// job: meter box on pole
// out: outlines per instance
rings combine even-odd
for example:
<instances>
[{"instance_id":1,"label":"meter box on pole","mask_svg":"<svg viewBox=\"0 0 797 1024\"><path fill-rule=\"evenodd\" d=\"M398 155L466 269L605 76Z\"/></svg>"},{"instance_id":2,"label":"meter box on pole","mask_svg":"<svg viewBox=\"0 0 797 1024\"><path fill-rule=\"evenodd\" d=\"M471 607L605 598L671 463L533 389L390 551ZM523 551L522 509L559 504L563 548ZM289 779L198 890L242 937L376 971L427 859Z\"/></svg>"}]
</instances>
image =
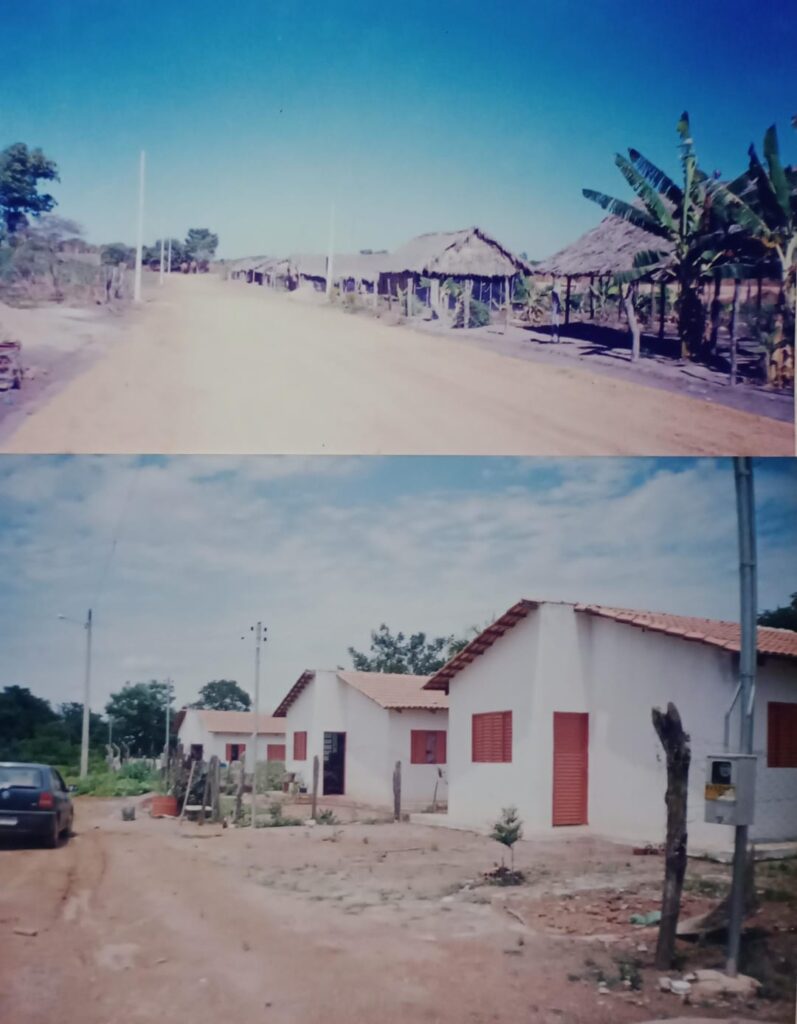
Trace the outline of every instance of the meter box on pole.
<instances>
[{"instance_id":1,"label":"meter box on pole","mask_svg":"<svg viewBox=\"0 0 797 1024\"><path fill-rule=\"evenodd\" d=\"M709 755L707 759L705 794L705 822L735 826L743 826L752 825L754 817L756 755L723 753L716 755Z\"/></svg>"}]
</instances>

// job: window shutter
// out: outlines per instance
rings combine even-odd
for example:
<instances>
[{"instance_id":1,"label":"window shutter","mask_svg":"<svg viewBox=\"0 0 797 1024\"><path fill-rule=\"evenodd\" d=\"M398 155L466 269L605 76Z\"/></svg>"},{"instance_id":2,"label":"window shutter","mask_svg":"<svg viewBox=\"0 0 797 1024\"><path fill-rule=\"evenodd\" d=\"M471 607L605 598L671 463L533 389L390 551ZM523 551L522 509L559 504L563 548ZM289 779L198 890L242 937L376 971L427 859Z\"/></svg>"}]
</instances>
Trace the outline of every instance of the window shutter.
<instances>
[{"instance_id":1,"label":"window shutter","mask_svg":"<svg viewBox=\"0 0 797 1024\"><path fill-rule=\"evenodd\" d=\"M437 764L447 764L447 735L446 731L437 731Z\"/></svg>"},{"instance_id":2,"label":"window shutter","mask_svg":"<svg viewBox=\"0 0 797 1024\"><path fill-rule=\"evenodd\" d=\"M472 718L472 761L477 762L512 762L512 711L475 714Z\"/></svg>"},{"instance_id":3,"label":"window shutter","mask_svg":"<svg viewBox=\"0 0 797 1024\"><path fill-rule=\"evenodd\" d=\"M411 764L421 764L426 763L426 731L422 730L411 730Z\"/></svg>"},{"instance_id":4,"label":"window shutter","mask_svg":"<svg viewBox=\"0 0 797 1024\"><path fill-rule=\"evenodd\" d=\"M767 766L773 768L797 768L797 703L775 702L768 702L767 737Z\"/></svg>"},{"instance_id":5,"label":"window shutter","mask_svg":"<svg viewBox=\"0 0 797 1024\"><path fill-rule=\"evenodd\" d=\"M294 760L306 760L307 754L307 731L293 732L293 756Z\"/></svg>"}]
</instances>

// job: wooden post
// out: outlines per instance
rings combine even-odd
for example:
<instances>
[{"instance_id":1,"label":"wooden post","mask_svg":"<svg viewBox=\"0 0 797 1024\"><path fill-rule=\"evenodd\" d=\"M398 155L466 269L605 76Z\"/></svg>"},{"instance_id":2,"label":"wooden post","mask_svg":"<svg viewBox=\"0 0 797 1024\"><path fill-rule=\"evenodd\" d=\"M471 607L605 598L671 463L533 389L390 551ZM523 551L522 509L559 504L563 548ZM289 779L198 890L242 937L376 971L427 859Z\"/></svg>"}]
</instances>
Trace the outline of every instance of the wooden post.
<instances>
[{"instance_id":1,"label":"wooden post","mask_svg":"<svg viewBox=\"0 0 797 1024\"><path fill-rule=\"evenodd\" d=\"M719 275L716 275L714 283L714 292L710 307L710 323L709 346L710 353L716 351L720 323L722 306L720 300L720 287L721 283Z\"/></svg>"},{"instance_id":2,"label":"wooden post","mask_svg":"<svg viewBox=\"0 0 797 1024\"><path fill-rule=\"evenodd\" d=\"M397 761L394 768L393 777L394 814L394 821L401 821L401 762Z\"/></svg>"},{"instance_id":3,"label":"wooden post","mask_svg":"<svg viewBox=\"0 0 797 1024\"><path fill-rule=\"evenodd\" d=\"M505 280L506 316L506 320L505 333L508 333L510 326L512 303L512 291L511 278L507 276Z\"/></svg>"},{"instance_id":4,"label":"wooden post","mask_svg":"<svg viewBox=\"0 0 797 1024\"><path fill-rule=\"evenodd\" d=\"M589 316L592 321L595 317L594 296L593 288L594 286L594 275L590 275L589 282Z\"/></svg>"},{"instance_id":5,"label":"wooden post","mask_svg":"<svg viewBox=\"0 0 797 1024\"><path fill-rule=\"evenodd\" d=\"M234 825L239 823L241 815L242 801L245 783L245 753L240 759L240 775L236 793L233 817Z\"/></svg>"},{"instance_id":6,"label":"wooden post","mask_svg":"<svg viewBox=\"0 0 797 1024\"><path fill-rule=\"evenodd\" d=\"M414 276L410 275L407 281L406 306L406 315L408 319L412 317L413 313L414 278Z\"/></svg>"},{"instance_id":7,"label":"wooden post","mask_svg":"<svg viewBox=\"0 0 797 1024\"><path fill-rule=\"evenodd\" d=\"M209 772L211 773L211 821L216 823L221 820L220 790L221 776L221 765L218 756L215 755L211 760Z\"/></svg>"},{"instance_id":8,"label":"wooden post","mask_svg":"<svg viewBox=\"0 0 797 1024\"><path fill-rule=\"evenodd\" d=\"M189 798L197 761L192 759L187 785L180 814L179 823L182 823Z\"/></svg>"},{"instance_id":9,"label":"wooden post","mask_svg":"<svg viewBox=\"0 0 797 1024\"><path fill-rule=\"evenodd\" d=\"M372 301L373 309L376 310L378 309L378 276L373 282L372 297Z\"/></svg>"},{"instance_id":10,"label":"wooden post","mask_svg":"<svg viewBox=\"0 0 797 1024\"><path fill-rule=\"evenodd\" d=\"M665 331L665 322L667 298L667 287L665 281L662 280L660 284L660 299L659 322L659 338L663 340Z\"/></svg>"},{"instance_id":11,"label":"wooden post","mask_svg":"<svg viewBox=\"0 0 797 1024\"><path fill-rule=\"evenodd\" d=\"M470 315L470 299L472 287L472 281L468 279L464 282L463 299L463 329L467 329L469 327Z\"/></svg>"},{"instance_id":12,"label":"wooden post","mask_svg":"<svg viewBox=\"0 0 797 1024\"><path fill-rule=\"evenodd\" d=\"M570 314L571 292L572 278L568 275L566 279L565 311L564 324L566 327L570 322Z\"/></svg>"},{"instance_id":13,"label":"wooden post","mask_svg":"<svg viewBox=\"0 0 797 1024\"><path fill-rule=\"evenodd\" d=\"M759 313L762 307L762 276L760 272L757 279L757 285L756 308Z\"/></svg>"},{"instance_id":14,"label":"wooden post","mask_svg":"<svg viewBox=\"0 0 797 1024\"><path fill-rule=\"evenodd\" d=\"M665 799L667 808L667 825L665 855L665 874L662 897L661 920L655 957L655 967L659 970L671 970L673 963L683 883L687 862L687 809L688 781L691 753L688 736L684 731L679 713L674 704L669 702L666 713L657 708L652 708L652 722L666 754L667 774L667 787Z\"/></svg>"},{"instance_id":15,"label":"wooden post","mask_svg":"<svg viewBox=\"0 0 797 1024\"><path fill-rule=\"evenodd\" d=\"M205 779L204 783L201 808L199 814L199 825L204 824L205 818L205 811L209 801L210 796L211 766L209 762L206 771Z\"/></svg>"},{"instance_id":16,"label":"wooden post","mask_svg":"<svg viewBox=\"0 0 797 1024\"><path fill-rule=\"evenodd\" d=\"M730 383L731 387L735 387L737 383L738 357L738 352L737 331L741 284L740 279L734 280L734 291L729 328L730 336Z\"/></svg>"},{"instance_id":17,"label":"wooden post","mask_svg":"<svg viewBox=\"0 0 797 1024\"><path fill-rule=\"evenodd\" d=\"M317 801L319 781L319 759L318 755L314 755L313 759L312 780L312 795L311 816L313 820L316 820L317 812Z\"/></svg>"},{"instance_id":18,"label":"wooden post","mask_svg":"<svg viewBox=\"0 0 797 1024\"><path fill-rule=\"evenodd\" d=\"M625 290L621 288L622 301L632 336L631 355L632 362L636 362L640 357L641 333L633 305L633 289L630 283Z\"/></svg>"}]
</instances>

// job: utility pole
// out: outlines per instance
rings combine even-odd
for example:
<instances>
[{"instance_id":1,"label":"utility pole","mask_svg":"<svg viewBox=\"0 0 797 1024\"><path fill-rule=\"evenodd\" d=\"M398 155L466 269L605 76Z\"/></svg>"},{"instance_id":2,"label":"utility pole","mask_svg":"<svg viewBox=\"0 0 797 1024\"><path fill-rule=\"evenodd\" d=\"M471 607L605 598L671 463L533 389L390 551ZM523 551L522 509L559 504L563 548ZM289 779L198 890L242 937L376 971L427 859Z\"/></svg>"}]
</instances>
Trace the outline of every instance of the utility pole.
<instances>
[{"instance_id":1,"label":"utility pole","mask_svg":"<svg viewBox=\"0 0 797 1024\"><path fill-rule=\"evenodd\" d=\"M159 285L163 286L164 280L164 275L165 271L164 264L164 254L165 244L163 236L160 241L160 249L159 272Z\"/></svg>"},{"instance_id":2,"label":"utility pole","mask_svg":"<svg viewBox=\"0 0 797 1024\"><path fill-rule=\"evenodd\" d=\"M171 236L168 240L168 246L167 269L167 273L171 276L172 268L172 241Z\"/></svg>"},{"instance_id":3,"label":"utility pole","mask_svg":"<svg viewBox=\"0 0 797 1024\"><path fill-rule=\"evenodd\" d=\"M251 824L252 828L256 828L257 762L257 743L259 727L260 681L260 669L261 647L264 631L260 620L254 628L255 634L255 661L254 684L254 720L252 738L252 803Z\"/></svg>"},{"instance_id":4,"label":"utility pole","mask_svg":"<svg viewBox=\"0 0 797 1024\"><path fill-rule=\"evenodd\" d=\"M752 460L748 457L734 457L739 547L741 640L739 669L740 673L739 693L740 717L739 753L751 755L753 751L753 734L756 666L757 658L757 571L753 474ZM728 944L726 970L729 976L736 976L738 969L741 933L745 906L745 883L749 825L736 825L735 832L733 871L729 910Z\"/></svg>"},{"instance_id":5,"label":"utility pole","mask_svg":"<svg viewBox=\"0 0 797 1024\"><path fill-rule=\"evenodd\" d=\"M169 677L166 682L166 698L165 721L165 736L164 759L164 768L168 769L170 749L170 709L172 681Z\"/></svg>"},{"instance_id":6,"label":"utility pole","mask_svg":"<svg viewBox=\"0 0 797 1024\"><path fill-rule=\"evenodd\" d=\"M327 264L326 291L327 298L331 298L333 281L334 265L334 231L335 209L333 204L330 211L330 220L328 250Z\"/></svg>"},{"instance_id":7,"label":"utility pole","mask_svg":"<svg viewBox=\"0 0 797 1024\"><path fill-rule=\"evenodd\" d=\"M86 635L86 653L84 687L80 769L80 778L85 778L88 774L90 718L91 655L92 645L92 610L89 608L85 625Z\"/></svg>"},{"instance_id":8,"label":"utility pole","mask_svg":"<svg viewBox=\"0 0 797 1024\"><path fill-rule=\"evenodd\" d=\"M134 302L141 302L142 276L143 250L143 234L146 154L143 149L140 154L139 171L139 196L137 226L137 234L134 285Z\"/></svg>"}]
</instances>

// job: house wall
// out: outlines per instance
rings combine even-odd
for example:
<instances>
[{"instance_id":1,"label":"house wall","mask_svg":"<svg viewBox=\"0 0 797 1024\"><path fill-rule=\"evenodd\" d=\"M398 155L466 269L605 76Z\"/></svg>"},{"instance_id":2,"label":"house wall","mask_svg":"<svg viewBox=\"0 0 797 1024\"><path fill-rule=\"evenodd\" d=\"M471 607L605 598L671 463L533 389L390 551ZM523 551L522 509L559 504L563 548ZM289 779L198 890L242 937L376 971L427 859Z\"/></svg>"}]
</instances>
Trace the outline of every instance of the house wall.
<instances>
[{"instance_id":1,"label":"house wall","mask_svg":"<svg viewBox=\"0 0 797 1024\"><path fill-rule=\"evenodd\" d=\"M449 711L450 820L482 827L494 821L503 805L515 803L530 832L552 830L553 711L589 713L589 823L594 832L620 839L659 842L664 838L666 773L663 751L651 722L651 707L676 703L692 745L688 814L691 847L724 847L733 841L731 828L704 823L705 757L723 750L723 718L736 684L735 657L721 650L578 613L568 606L542 605L452 680ZM797 672L789 665L769 659L759 667L754 748L759 755L758 812L752 835L759 840L797 837L797 770L766 768L766 700L797 700ZM471 764L470 746L471 715L477 711L513 711L513 759L511 764Z\"/></svg>"},{"instance_id":2,"label":"house wall","mask_svg":"<svg viewBox=\"0 0 797 1024\"><path fill-rule=\"evenodd\" d=\"M382 806L393 806L392 775L396 760L402 760L402 800L407 809L422 809L431 802L436 774L436 765L410 765L410 732L413 728L446 729L445 713L417 711L390 712L340 680L334 671L320 671L289 708L286 717L286 771L299 773L309 790L312 786L312 766L314 754L319 757L321 779L319 785L321 792L323 777L323 735L325 731L346 732L345 796L354 801ZM293 759L293 735L295 731L307 731L307 759L302 762ZM445 798L445 786L439 790L440 800Z\"/></svg>"},{"instance_id":3,"label":"house wall","mask_svg":"<svg viewBox=\"0 0 797 1024\"><path fill-rule=\"evenodd\" d=\"M190 750L190 745L203 744L203 759L207 761L212 756L217 755L222 762L226 762L226 744L231 743L246 744L247 754L251 749L251 734L209 732L203 724L198 712L194 709L188 709L178 732L178 741L182 744L186 755ZM260 733L257 742L257 761L266 761L268 744L281 744L285 742L284 733Z\"/></svg>"}]
</instances>

